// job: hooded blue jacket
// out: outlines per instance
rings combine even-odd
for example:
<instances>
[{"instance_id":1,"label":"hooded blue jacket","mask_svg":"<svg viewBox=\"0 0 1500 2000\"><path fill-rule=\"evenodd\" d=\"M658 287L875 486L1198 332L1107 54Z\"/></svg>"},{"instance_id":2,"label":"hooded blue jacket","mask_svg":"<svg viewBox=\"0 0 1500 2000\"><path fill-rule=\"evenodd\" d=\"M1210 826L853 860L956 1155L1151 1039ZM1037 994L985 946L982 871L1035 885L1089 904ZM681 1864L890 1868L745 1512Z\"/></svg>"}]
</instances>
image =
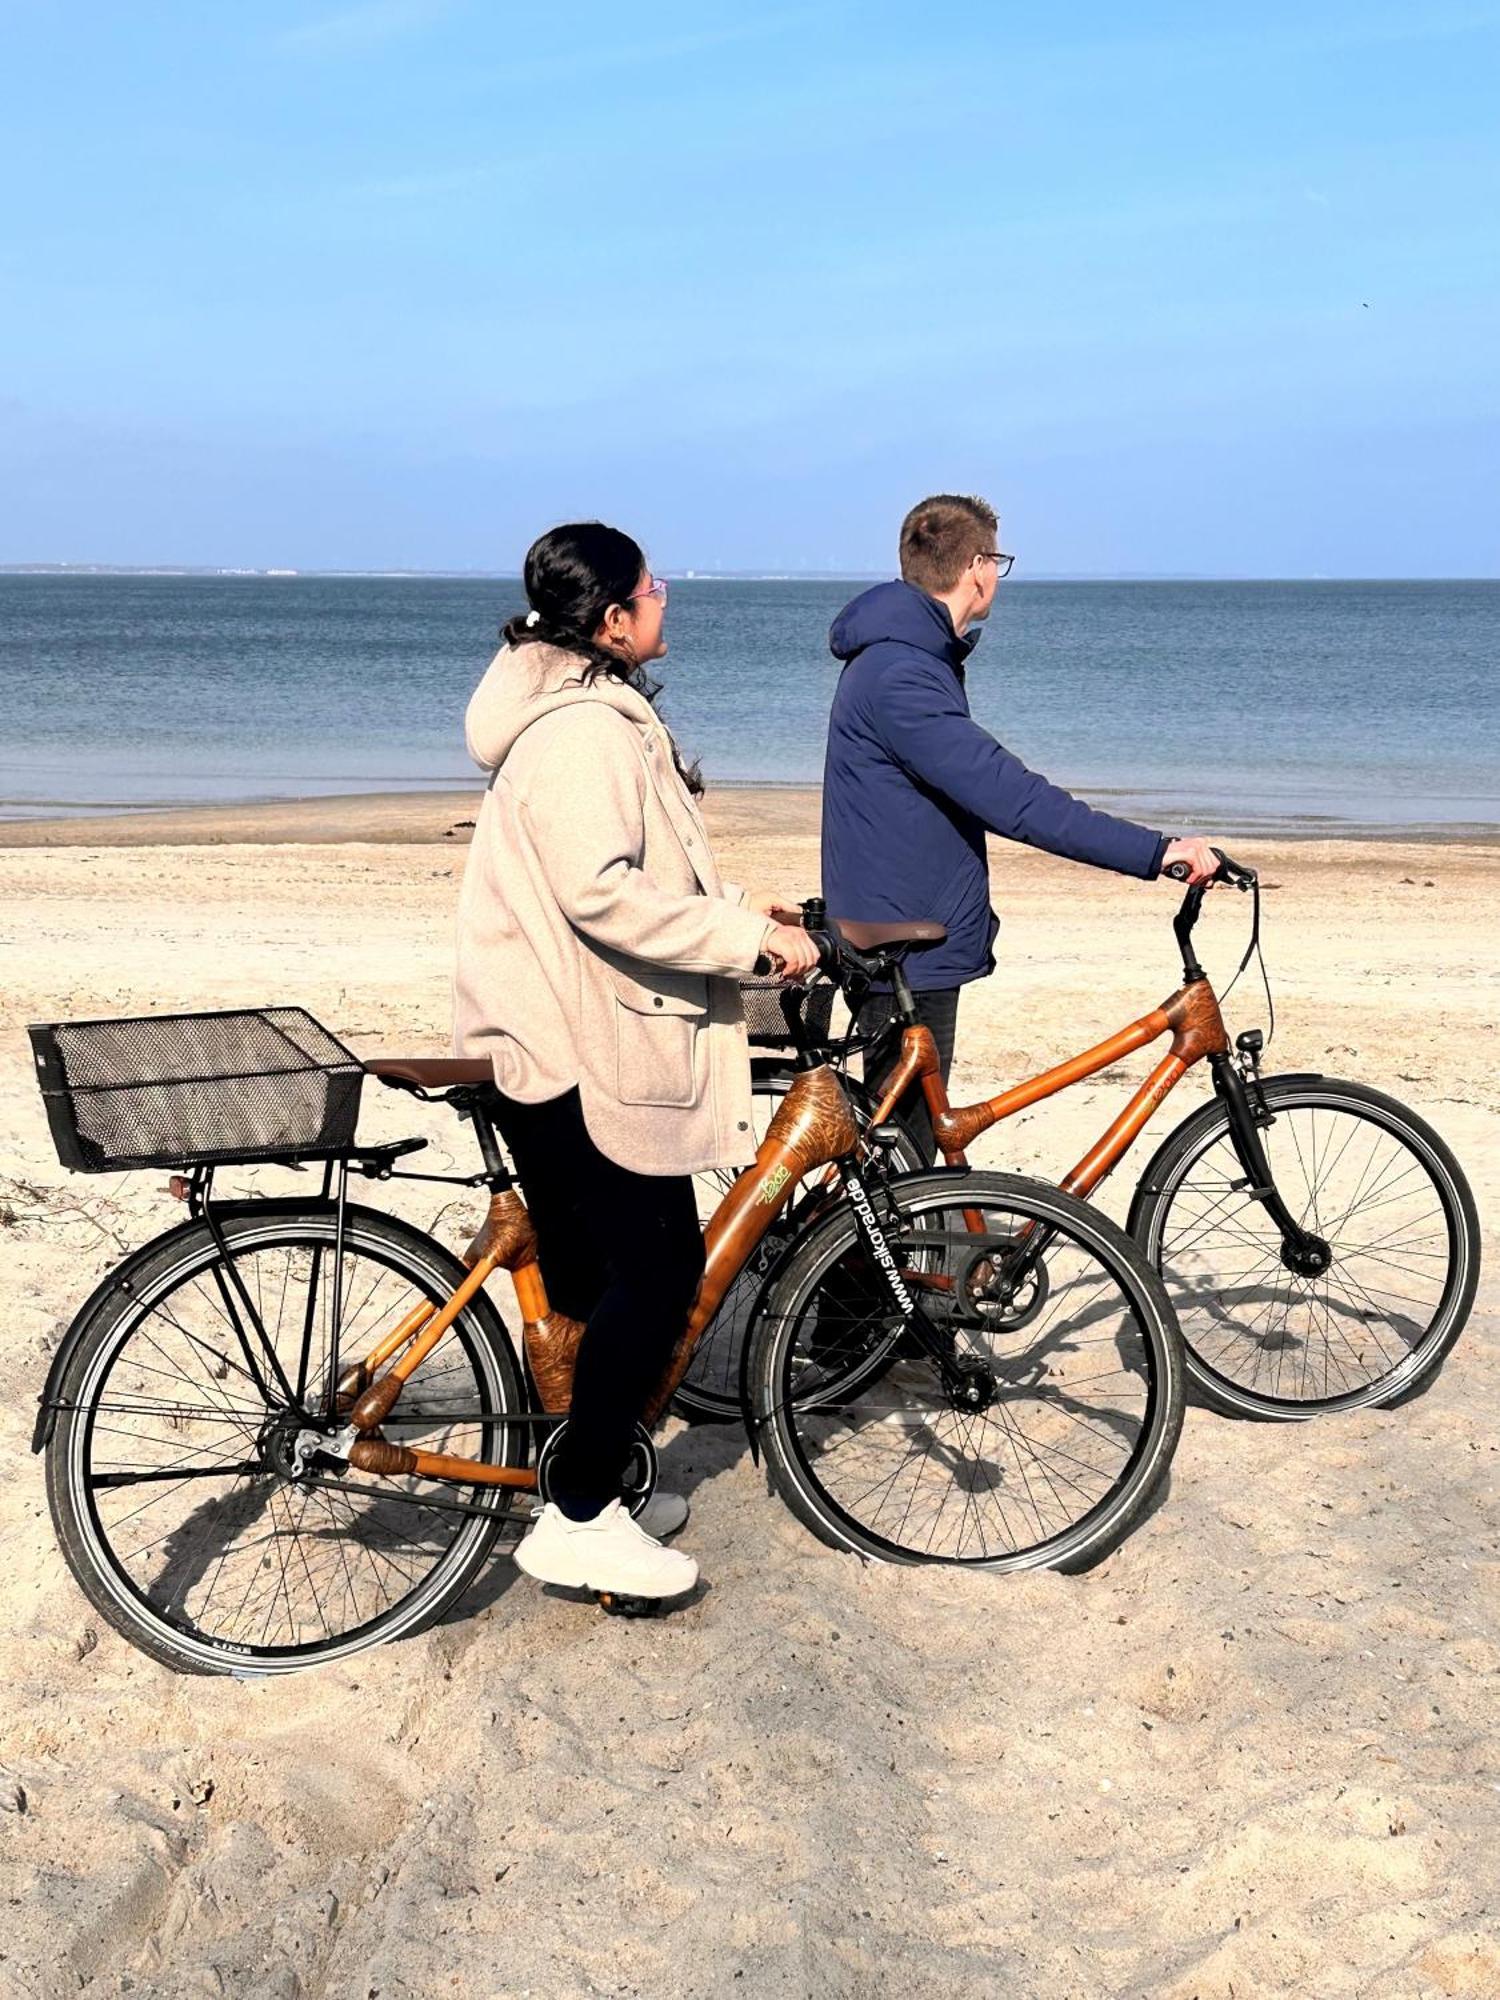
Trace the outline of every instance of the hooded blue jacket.
<instances>
[{"instance_id":1,"label":"hooded blue jacket","mask_svg":"<svg viewBox=\"0 0 1500 2000\"><path fill-rule=\"evenodd\" d=\"M993 971L998 919L990 908L985 834L993 832L1066 857L1141 878L1157 875L1168 837L1095 809L1033 772L970 717L963 665L976 639L956 636L946 607L916 587L896 581L869 589L846 607L830 629L830 650L845 663L832 706L824 776L822 839L823 894L834 917L870 921L934 919L948 927L946 943L912 955L907 976L918 991L952 988Z\"/></svg>"}]
</instances>

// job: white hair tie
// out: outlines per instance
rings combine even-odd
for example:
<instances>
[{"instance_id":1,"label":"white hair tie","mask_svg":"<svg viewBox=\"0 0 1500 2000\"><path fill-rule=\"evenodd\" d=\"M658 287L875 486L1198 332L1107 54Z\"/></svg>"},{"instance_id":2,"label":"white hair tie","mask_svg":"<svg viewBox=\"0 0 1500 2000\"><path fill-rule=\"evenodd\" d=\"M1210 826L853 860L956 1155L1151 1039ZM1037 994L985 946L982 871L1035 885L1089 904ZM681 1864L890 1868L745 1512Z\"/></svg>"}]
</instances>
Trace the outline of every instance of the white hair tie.
<instances>
[{"instance_id":1,"label":"white hair tie","mask_svg":"<svg viewBox=\"0 0 1500 2000\"><path fill-rule=\"evenodd\" d=\"M536 626L540 621L540 612L532 608L528 613L524 621L525 626L529 628Z\"/></svg>"}]
</instances>

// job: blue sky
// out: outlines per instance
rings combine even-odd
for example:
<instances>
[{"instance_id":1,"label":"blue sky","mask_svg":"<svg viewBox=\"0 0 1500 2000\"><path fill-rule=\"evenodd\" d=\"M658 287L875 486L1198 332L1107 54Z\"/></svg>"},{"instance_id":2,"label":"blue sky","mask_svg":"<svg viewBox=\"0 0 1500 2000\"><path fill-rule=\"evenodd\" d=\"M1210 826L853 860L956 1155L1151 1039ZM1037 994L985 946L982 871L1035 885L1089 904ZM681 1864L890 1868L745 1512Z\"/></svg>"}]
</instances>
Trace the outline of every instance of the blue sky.
<instances>
[{"instance_id":1,"label":"blue sky","mask_svg":"<svg viewBox=\"0 0 1500 2000\"><path fill-rule=\"evenodd\" d=\"M887 567L903 508L934 487L989 494L1025 571L1391 575L1500 574L1500 119L1500 6L1423 4L1045 6L964 0L518 7L475 0L359 0L348 6L1 4L0 559L514 568L530 536L556 518L596 513L630 528L664 566Z\"/></svg>"}]
</instances>

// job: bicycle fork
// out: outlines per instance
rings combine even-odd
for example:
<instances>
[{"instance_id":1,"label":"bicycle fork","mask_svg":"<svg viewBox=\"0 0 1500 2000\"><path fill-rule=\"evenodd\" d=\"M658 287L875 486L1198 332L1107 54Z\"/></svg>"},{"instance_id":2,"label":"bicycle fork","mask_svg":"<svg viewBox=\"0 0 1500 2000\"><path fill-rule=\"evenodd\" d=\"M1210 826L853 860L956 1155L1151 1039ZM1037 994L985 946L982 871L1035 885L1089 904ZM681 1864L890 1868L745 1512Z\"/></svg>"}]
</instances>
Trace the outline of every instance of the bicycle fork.
<instances>
[{"instance_id":1,"label":"bicycle fork","mask_svg":"<svg viewBox=\"0 0 1500 2000\"><path fill-rule=\"evenodd\" d=\"M840 1180L868 1255L880 1272L903 1323L905 1333L935 1366L944 1389L959 1406L981 1410L994 1396L994 1379L983 1363L958 1357L952 1336L935 1327L914 1297L851 1158L845 1158L836 1162Z\"/></svg>"},{"instance_id":2,"label":"bicycle fork","mask_svg":"<svg viewBox=\"0 0 1500 2000\"><path fill-rule=\"evenodd\" d=\"M1290 1210L1276 1186L1259 1127L1271 1121L1259 1091L1257 1048L1248 1036L1240 1036L1245 1075L1226 1051L1208 1056L1215 1090L1225 1105L1231 1142L1245 1178L1234 1190L1243 1191L1263 1207L1280 1232L1282 1243L1281 1261L1285 1268L1300 1276L1315 1277L1328 1269L1332 1261L1332 1249L1324 1238L1306 1229Z\"/></svg>"}]
</instances>

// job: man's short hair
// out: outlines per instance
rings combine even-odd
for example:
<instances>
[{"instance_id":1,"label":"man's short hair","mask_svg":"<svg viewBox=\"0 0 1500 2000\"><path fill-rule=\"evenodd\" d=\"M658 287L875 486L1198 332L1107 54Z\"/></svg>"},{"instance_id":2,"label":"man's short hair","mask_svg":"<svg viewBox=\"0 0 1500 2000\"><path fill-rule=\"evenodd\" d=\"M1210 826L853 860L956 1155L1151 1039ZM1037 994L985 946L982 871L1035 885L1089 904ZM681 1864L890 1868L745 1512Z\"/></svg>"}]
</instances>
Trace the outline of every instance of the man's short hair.
<instances>
[{"instance_id":1,"label":"man's short hair","mask_svg":"<svg viewBox=\"0 0 1500 2000\"><path fill-rule=\"evenodd\" d=\"M901 574L905 581L934 595L954 588L975 556L993 549L998 531L997 516L988 503L976 496L941 495L926 498L911 509L901 527L899 552Z\"/></svg>"}]
</instances>

